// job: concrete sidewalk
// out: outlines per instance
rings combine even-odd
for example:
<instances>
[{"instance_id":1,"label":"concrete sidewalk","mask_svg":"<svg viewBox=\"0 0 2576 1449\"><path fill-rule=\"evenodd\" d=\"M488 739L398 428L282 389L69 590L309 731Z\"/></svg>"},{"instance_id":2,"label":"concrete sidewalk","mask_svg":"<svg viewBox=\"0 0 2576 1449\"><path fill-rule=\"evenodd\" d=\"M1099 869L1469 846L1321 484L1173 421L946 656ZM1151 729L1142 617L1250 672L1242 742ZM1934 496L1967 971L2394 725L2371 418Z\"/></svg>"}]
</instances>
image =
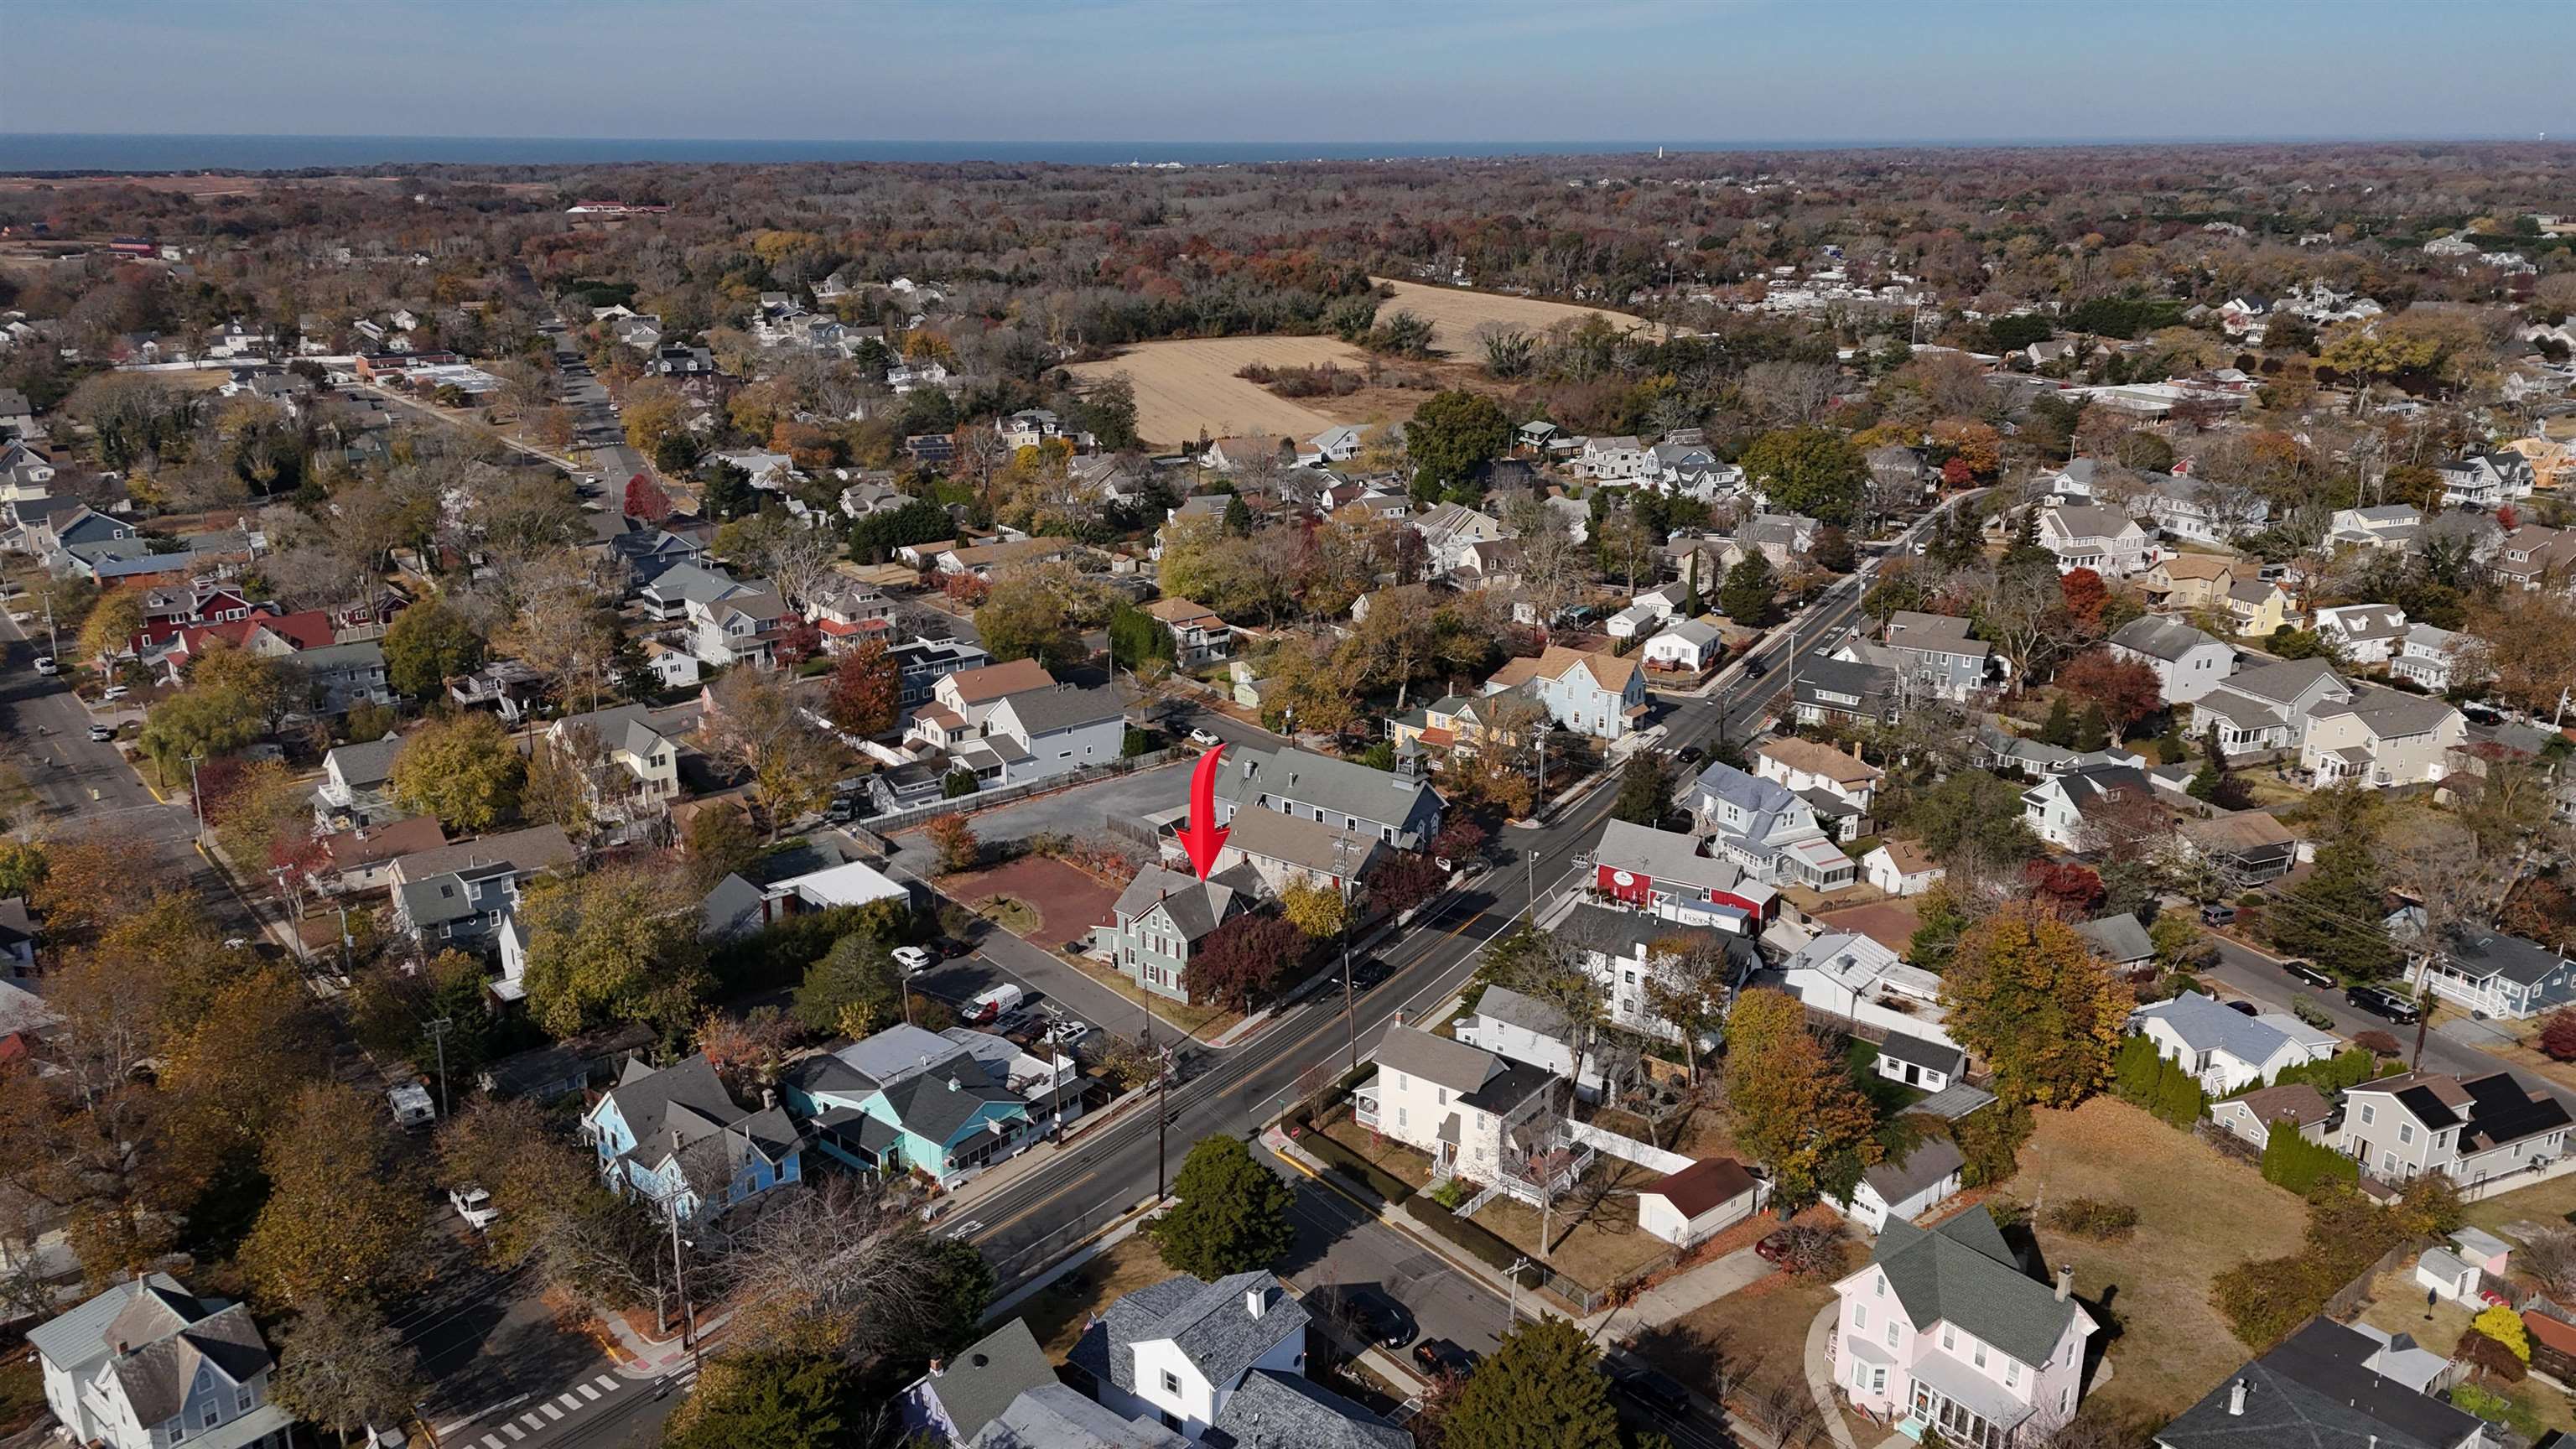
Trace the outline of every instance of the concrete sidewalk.
<instances>
[{"instance_id":1,"label":"concrete sidewalk","mask_svg":"<svg viewBox=\"0 0 2576 1449\"><path fill-rule=\"evenodd\" d=\"M691 1345L683 1346L680 1332L658 1340L638 1332L622 1315L593 1303L593 1313L616 1341L618 1361L616 1372L622 1377L645 1381L657 1380L692 1364L705 1345L716 1336L730 1318L730 1312L700 1323Z\"/></svg>"},{"instance_id":2,"label":"concrete sidewalk","mask_svg":"<svg viewBox=\"0 0 2576 1449\"><path fill-rule=\"evenodd\" d=\"M1838 1449L1860 1449L1845 1423L1835 1397L1830 1356L1830 1342L1838 1322L1841 1302L1839 1297L1823 1308L1812 1322L1806 1338L1804 1353L1805 1373L1823 1425Z\"/></svg>"},{"instance_id":3,"label":"concrete sidewalk","mask_svg":"<svg viewBox=\"0 0 2576 1449\"><path fill-rule=\"evenodd\" d=\"M1677 1275L1641 1293L1628 1304L1581 1320L1581 1325L1595 1341L1620 1342L1642 1330L1664 1324L1721 1299L1778 1271L1749 1245Z\"/></svg>"}]
</instances>

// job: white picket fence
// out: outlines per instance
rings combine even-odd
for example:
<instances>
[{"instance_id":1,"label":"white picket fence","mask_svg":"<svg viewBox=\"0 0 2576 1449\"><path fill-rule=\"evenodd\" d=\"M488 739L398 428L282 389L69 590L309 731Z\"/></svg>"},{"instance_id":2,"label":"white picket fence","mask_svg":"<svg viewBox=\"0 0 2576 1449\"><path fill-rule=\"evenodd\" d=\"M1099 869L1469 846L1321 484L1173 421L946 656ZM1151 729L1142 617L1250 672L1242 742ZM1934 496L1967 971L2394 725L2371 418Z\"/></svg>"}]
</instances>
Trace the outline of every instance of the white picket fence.
<instances>
[{"instance_id":1,"label":"white picket fence","mask_svg":"<svg viewBox=\"0 0 2576 1449\"><path fill-rule=\"evenodd\" d=\"M1650 1170L1670 1174L1694 1166L1694 1159L1582 1122L1568 1121L1563 1124L1567 1134L1575 1140Z\"/></svg>"}]
</instances>

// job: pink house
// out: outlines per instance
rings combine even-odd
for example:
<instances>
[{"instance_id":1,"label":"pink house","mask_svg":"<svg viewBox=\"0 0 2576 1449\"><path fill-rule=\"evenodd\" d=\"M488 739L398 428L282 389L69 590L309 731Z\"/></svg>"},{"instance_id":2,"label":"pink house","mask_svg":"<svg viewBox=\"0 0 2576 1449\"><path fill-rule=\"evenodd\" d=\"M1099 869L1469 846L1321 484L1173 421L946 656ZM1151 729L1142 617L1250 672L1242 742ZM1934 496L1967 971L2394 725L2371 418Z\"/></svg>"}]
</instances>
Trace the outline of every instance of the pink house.
<instances>
[{"instance_id":1,"label":"pink house","mask_svg":"<svg viewBox=\"0 0 2576 1449\"><path fill-rule=\"evenodd\" d=\"M1895 1419L1898 1432L1919 1440L1926 1429L1937 1429L1944 1443L1968 1449L2004 1449L2044 1434L2072 1419L2082 1390L2084 1343L2098 1327L2071 1294L2071 1270L2061 1269L2053 1288L2028 1276L1986 1210L1981 1206L1927 1230L1897 1218L1886 1223L1867 1267L1836 1284L1839 1316L1830 1351L1834 1379L1857 1407Z\"/></svg>"}]
</instances>

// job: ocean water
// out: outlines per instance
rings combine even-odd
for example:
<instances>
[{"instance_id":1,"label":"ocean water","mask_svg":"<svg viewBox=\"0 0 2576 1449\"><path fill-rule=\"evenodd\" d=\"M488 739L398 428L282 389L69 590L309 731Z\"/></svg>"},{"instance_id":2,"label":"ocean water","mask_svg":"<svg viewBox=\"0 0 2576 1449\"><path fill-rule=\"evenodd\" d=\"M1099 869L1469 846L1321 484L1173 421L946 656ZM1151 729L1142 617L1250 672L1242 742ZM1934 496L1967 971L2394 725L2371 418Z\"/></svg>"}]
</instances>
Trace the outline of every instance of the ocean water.
<instances>
[{"instance_id":1,"label":"ocean water","mask_svg":"<svg viewBox=\"0 0 2576 1449\"><path fill-rule=\"evenodd\" d=\"M1178 163L1192 165L1344 159L1590 154L1652 152L1655 142L1126 142L611 139L399 136L334 136L0 133L0 172L92 171L281 170L445 163L470 165L849 162L942 163L973 161L1094 165ZM1672 149L1727 149L1712 143L1667 145Z\"/></svg>"}]
</instances>

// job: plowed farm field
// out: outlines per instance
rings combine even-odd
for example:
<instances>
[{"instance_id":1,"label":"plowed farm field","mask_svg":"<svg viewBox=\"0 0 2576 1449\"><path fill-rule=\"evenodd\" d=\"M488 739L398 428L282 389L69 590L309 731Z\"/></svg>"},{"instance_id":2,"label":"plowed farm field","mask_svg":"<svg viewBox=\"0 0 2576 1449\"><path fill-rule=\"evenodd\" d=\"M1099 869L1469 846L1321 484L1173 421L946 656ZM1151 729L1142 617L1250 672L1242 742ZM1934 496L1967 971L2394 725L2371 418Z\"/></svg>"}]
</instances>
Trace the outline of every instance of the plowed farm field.
<instances>
[{"instance_id":1,"label":"plowed farm field","mask_svg":"<svg viewBox=\"0 0 2576 1449\"><path fill-rule=\"evenodd\" d=\"M1283 398L1235 373L1254 362L1276 367L1309 367L1331 363L1354 371L1366 368L1367 358L1359 349L1328 336L1266 336L1171 340L1136 344L1109 360L1074 365L1069 371L1088 382L1124 373L1131 380L1137 401L1139 435L1152 442L1172 446L1195 443L1201 436L1274 436L1305 440L1347 418L1320 411L1312 402Z\"/></svg>"},{"instance_id":2,"label":"plowed farm field","mask_svg":"<svg viewBox=\"0 0 2576 1449\"><path fill-rule=\"evenodd\" d=\"M1380 283L1394 290L1394 299L1381 304L1380 317L1396 311L1410 311L1434 323L1432 347L1458 359L1474 361L1474 329L1487 322L1508 324L1538 333L1557 323L1598 314L1620 330L1645 325L1645 319L1625 312L1379 278Z\"/></svg>"}]
</instances>

